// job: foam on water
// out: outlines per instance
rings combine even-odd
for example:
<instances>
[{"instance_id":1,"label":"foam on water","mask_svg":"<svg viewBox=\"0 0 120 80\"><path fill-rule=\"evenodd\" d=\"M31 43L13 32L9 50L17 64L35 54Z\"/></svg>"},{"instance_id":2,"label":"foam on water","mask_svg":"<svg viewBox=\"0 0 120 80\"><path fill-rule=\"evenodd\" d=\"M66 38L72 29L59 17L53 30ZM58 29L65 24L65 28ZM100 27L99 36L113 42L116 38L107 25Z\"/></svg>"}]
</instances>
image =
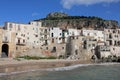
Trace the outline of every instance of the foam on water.
<instances>
[{"instance_id":1,"label":"foam on water","mask_svg":"<svg viewBox=\"0 0 120 80\"><path fill-rule=\"evenodd\" d=\"M95 66L100 65L111 65L120 64L120 63L101 63L97 64L81 64L70 66L65 67L53 68L49 68L45 70L50 71L60 71L71 70L81 67L93 66L97 65Z\"/></svg>"},{"instance_id":2,"label":"foam on water","mask_svg":"<svg viewBox=\"0 0 120 80\"><path fill-rule=\"evenodd\" d=\"M61 71L70 70L81 67L93 65L94 64L78 64L80 65L76 65L64 67L54 68L49 68L45 70L49 71Z\"/></svg>"},{"instance_id":3,"label":"foam on water","mask_svg":"<svg viewBox=\"0 0 120 80\"><path fill-rule=\"evenodd\" d=\"M15 72L7 73L0 73L0 78L2 76L11 75L23 73L28 72L41 71L62 71L71 70L81 67L93 66L97 65L95 66L100 65L115 65L120 64L120 63L100 63L98 64L81 64L69 66L56 68L52 68L42 69L37 69L24 71Z\"/></svg>"}]
</instances>

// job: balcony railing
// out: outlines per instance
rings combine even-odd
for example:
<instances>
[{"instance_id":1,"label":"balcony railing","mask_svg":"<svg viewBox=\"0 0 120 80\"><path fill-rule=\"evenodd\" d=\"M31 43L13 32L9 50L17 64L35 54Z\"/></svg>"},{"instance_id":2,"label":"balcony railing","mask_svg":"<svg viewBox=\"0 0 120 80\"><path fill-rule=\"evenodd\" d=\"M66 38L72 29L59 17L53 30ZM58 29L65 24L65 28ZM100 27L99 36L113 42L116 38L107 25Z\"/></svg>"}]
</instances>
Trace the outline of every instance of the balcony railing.
<instances>
[{"instance_id":1,"label":"balcony railing","mask_svg":"<svg viewBox=\"0 0 120 80\"><path fill-rule=\"evenodd\" d=\"M49 32L41 32L40 35L49 35L51 33Z\"/></svg>"},{"instance_id":2,"label":"balcony railing","mask_svg":"<svg viewBox=\"0 0 120 80\"><path fill-rule=\"evenodd\" d=\"M26 45L26 42L22 43L24 42L17 42L16 45Z\"/></svg>"}]
</instances>

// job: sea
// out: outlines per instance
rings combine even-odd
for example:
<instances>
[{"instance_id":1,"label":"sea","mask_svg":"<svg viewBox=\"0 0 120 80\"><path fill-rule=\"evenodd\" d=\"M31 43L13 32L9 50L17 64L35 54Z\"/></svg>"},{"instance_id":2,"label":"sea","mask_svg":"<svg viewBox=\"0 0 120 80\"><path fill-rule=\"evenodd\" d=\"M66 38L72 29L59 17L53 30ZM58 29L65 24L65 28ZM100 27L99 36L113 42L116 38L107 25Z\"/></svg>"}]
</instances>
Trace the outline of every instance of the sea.
<instances>
[{"instance_id":1,"label":"sea","mask_svg":"<svg viewBox=\"0 0 120 80\"><path fill-rule=\"evenodd\" d=\"M16 72L8 74L0 74L0 80L120 80L120 64L116 63L103 63L101 64L83 64L66 67L54 68L43 69L35 70L34 70L23 72Z\"/></svg>"}]
</instances>

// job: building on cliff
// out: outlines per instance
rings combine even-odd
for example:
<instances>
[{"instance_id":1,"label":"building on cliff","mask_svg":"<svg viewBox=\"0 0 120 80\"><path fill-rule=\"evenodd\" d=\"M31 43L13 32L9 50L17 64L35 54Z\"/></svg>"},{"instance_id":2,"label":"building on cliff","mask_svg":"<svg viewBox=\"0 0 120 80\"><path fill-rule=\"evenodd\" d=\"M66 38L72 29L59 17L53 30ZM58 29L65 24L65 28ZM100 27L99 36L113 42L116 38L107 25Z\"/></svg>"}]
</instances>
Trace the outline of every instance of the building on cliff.
<instances>
[{"instance_id":1,"label":"building on cliff","mask_svg":"<svg viewBox=\"0 0 120 80\"><path fill-rule=\"evenodd\" d=\"M83 60L92 59L90 58L94 55L96 55L98 59L102 58L103 57L108 57L109 55L113 55L120 56L119 49L120 51L120 29L104 29L103 31L90 29L84 29L78 30L80 29L66 28L61 28L56 26L54 27L46 27L42 26L42 22L38 21L32 21L28 24L23 24L10 22L6 22L4 27L2 28L4 29L0 29L0 57L12 57L28 55L33 56L54 56L58 58L75 59L79 59ZM94 54L93 52L94 49Z\"/></svg>"}]
</instances>

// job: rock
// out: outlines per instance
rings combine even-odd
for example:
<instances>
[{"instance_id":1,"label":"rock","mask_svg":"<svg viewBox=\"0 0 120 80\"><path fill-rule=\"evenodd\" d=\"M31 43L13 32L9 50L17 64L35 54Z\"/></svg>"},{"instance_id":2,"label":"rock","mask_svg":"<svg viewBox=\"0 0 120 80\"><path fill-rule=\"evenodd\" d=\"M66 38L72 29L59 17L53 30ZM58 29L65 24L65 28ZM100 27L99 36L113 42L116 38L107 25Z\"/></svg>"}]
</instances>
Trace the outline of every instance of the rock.
<instances>
[{"instance_id":1,"label":"rock","mask_svg":"<svg viewBox=\"0 0 120 80\"><path fill-rule=\"evenodd\" d=\"M101 18L93 16L88 16L90 17L84 16L69 16L68 14L57 12L52 12L54 13L49 13L46 18L41 19L37 20L34 21L40 21L42 22L42 26L45 27L54 27L67 28L71 28L80 29L85 28L89 29L87 28L92 28L98 30L103 30L105 28L111 29L112 28L117 28L119 27L118 22L119 21L111 20L105 20Z\"/></svg>"},{"instance_id":2,"label":"rock","mask_svg":"<svg viewBox=\"0 0 120 80\"><path fill-rule=\"evenodd\" d=\"M51 12L53 13L49 13L46 18L50 18L59 17L65 17L69 15L64 13L58 12Z\"/></svg>"}]
</instances>

